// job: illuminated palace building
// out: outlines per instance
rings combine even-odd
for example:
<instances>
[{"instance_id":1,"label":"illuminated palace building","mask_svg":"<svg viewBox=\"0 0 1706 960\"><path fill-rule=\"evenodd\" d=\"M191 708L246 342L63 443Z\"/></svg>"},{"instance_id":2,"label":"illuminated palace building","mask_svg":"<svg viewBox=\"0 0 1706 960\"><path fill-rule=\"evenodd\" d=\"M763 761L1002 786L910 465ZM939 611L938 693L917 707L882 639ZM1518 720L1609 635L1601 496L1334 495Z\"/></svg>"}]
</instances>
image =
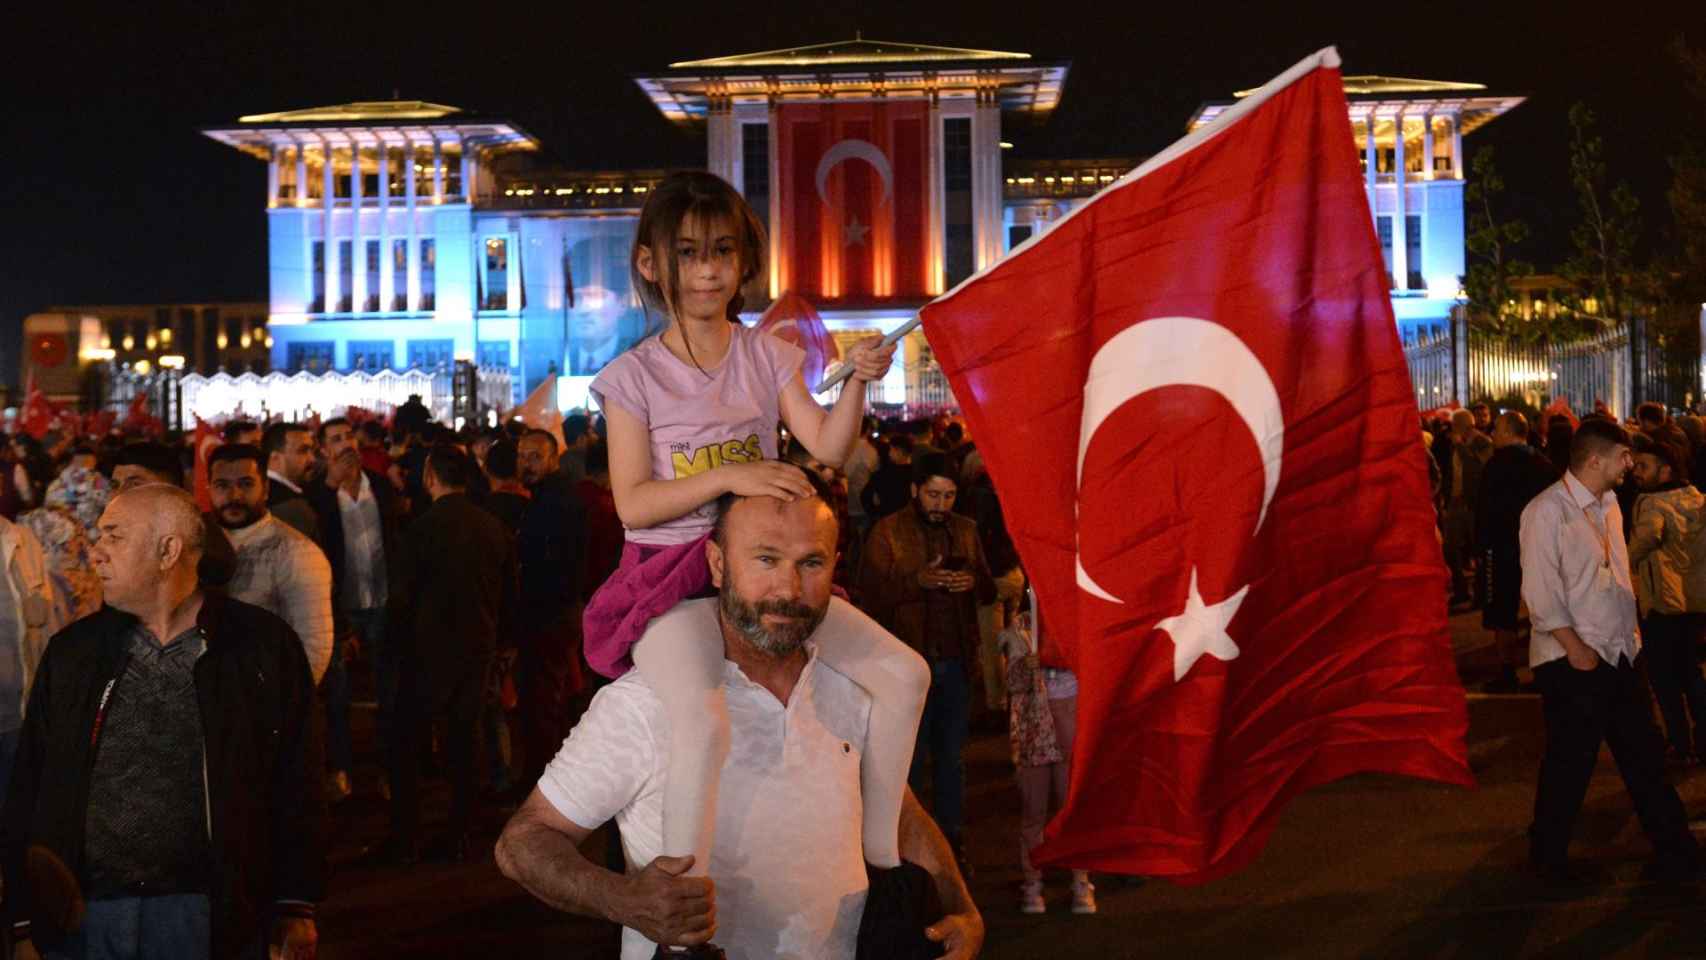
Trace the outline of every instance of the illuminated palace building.
<instances>
[{"instance_id":1,"label":"illuminated palace building","mask_svg":"<svg viewBox=\"0 0 1706 960\"><path fill-rule=\"evenodd\" d=\"M642 334L646 320L629 282L628 256L640 207L664 171L580 172L550 166L533 137L513 123L431 103L387 101L251 116L204 133L268 163L271 366L284 371L434 367L459 359L513 370L517 394L560 374L564 407L578 403L592 374ZM927 302L1057 220L1136 164L1136 158L1020 161L1004 156L1003 123L1036 123L1057 106L1069 65L1024 54L856 41L674 64L635 81L667 122L704 132L707 167L743 192L770 230L769 270L747 293L753 316L787 291L806 298L840 340L893 330ZM1395 311L1406 328L1439 323L1457 302L1464 269L1461 137L1521 101L1485 95L1477 85L1348 77L1352 116L1391 273ZM873 386L873 402L902 403L914 397L934 370L927 344L915 333L887 382ZM1200 107L1189 126L1210 122L1230 101Z\"/></svg>"}]
</instances>

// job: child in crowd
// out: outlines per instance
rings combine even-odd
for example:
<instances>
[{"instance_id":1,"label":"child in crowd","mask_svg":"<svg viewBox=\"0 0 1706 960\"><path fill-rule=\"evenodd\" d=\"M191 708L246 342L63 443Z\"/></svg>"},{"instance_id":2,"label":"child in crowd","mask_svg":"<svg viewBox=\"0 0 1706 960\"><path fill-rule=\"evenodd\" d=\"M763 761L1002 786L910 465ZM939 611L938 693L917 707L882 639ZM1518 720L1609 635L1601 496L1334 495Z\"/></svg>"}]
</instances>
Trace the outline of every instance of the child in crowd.
<instances>
[{"instance_id":1,"label":"child in crowd","mask_svg":"<svg viewBox=\"0 0 1706 960\"><path fill-rule=\"evenodd\" d=\"M776 458L778 420L819 462L838 467L852 448L862 421L865 384L883 378L895 350L867 340L848 351L854 375L828 413L809 394L801 374L802 350L739 323L743 286L764 272L764 227L732 186L708 173L682 173L668 178L653 191L642 210L631 260L634 287L665 320L661 328L606 365L590 389L607 418L610 486L626 540L618 569L590 601L584 617L586 656L595 670L614 678L636 665L667 708L670 728L662 855L694 857L690 875L707 874L720 772L729 744L729 719L723 693L723 639L711 605L702 619L675 617L652 623L685 599L711 595L706 545L724 495L804 498L813 490L799 469ZM930 673L922 658L845 601L836 597L814 637L820 659L864 688L873 697L867 748L861 760L864 855L874 868L898 867L898 818Z\"/></svg>"},{"instance_id":2,"label":"child in crowd","mask_svg":"<svg viewBox=\"0 0 1706 960\"><path fill-rule=\"evenodd\" d=\"M1031 594L1029 611L1019 614L1001 636L1007 665L1010 744L1021 801L1019 848L1022 877L1020 912L1027 914L1045 913L1042 870L1033 864L1029 852L1042 840L1044 828L1052 810L1057 810L1065 800L1076 721L1077 680L1071 671L1040 666L1038 661L1039 635L1035 594ZM1076 914L1093 914L1098 910L1087 870L1073 870L1071 911Z\"/></svg>"}]
</instances>

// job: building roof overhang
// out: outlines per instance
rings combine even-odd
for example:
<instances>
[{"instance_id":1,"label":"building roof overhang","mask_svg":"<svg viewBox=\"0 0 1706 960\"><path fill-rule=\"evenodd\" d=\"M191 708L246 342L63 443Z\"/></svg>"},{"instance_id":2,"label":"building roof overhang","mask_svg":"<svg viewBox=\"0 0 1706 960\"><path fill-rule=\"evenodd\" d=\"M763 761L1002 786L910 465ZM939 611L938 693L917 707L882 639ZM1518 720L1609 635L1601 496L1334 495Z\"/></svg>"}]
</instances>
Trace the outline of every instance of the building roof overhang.
<instances>
[{"instance_id":1,"label":"building roof overhang","mask_svg":"<svg viewBox=\"0 0 1706 960\"><path fill-rule=\"evenodd\" d=\"M858 38L849 41L674 63L667 71L634 76L636 83L668 121L686 125L702 122L714 100L729 104L802 102L923 97L976 97L980 91L992 91L1004 111L1043 116L1057 106L1070 64L1065 61L1040 61L1025 53L904 44Z\"/></svg>"},{"instance_id":2,"label":"building roof overhang","mask_svg":"<svg viewBox=\"0 0 1706 960\"><path fill-rule=\"evenodd\" d=\"M1377 122L1388 122L1400 115L1418 118L1427 114L1457 116L1460 133L1467 135L1523 103L1526 96L1487 93L1483 84L1363 75L1343 78L1351 115L1360 119L1373 112ZM1256 89L1235 92L1235 99L1204 102L1188 119L1187 131L1214 121L1241 98L1254 94Z\"/></svg>"},{"instance_id":3,"label":"building roof overhang","mask_svg":"<svg viewBox=\"0 0 1706 960\"><path fill-rule=\"evenodd\" d=\"M205 136L261 159L269 159L274 149L302 146L329 147L452 144L495 152L514 150L533 151L540 147L535 137L508 120L475 116L455 107L418 101L373 101L244 116L236 124L205 128L201 131Z\"/></svg>"}]
</instances>

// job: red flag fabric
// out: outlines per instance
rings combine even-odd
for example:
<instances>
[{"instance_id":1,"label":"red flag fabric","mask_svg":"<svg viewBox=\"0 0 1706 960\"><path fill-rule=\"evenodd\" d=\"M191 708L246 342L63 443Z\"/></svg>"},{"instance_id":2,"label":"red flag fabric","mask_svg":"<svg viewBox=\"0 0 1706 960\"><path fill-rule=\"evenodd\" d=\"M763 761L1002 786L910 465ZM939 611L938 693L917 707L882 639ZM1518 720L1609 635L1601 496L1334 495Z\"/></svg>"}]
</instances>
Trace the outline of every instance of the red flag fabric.
<instances>
[{"instance_id":1,"label":"red flag fabric","mask_svg":"<svg viewBox=\"0 0 1706 960\"><path fill-rule=\"evenodd\" d=\"M558 379L554 373L545 378L516 410L514 415L530 427L551 433L556 439L559 452L566 449L563 431L563 416L560 410L557 391Z\"/></svg>"},{"instance_id":2,"label":"red flag fabric","mask_svg":"<svg viewBox=\"0 0 1706 960\"><path fill-rule=\"evenodd\" d=\"M26 399L19 416L20 429L39 441L52 427L59 414L57 406L47 399L38 386L32 369L28 373L25 393Z\"/></svg>"},{"instance_id":3,"label":"red flag fabric","mask_svg":"<svg viewBox=\"0 0 1706 960\"><path fill-rule=\"evenodd\" d=\"M1579 427L1579 420L1574 414L1566 397L1559 395L1553 400L1542 413L1542 431L1551 418L1560 416L1566 419L1571 425L1572 429Z\"/></svg>"},{"instance_id":4,"label":"red flag fabric","mask_svg":"<svg viewBox=\"0 0 1706 960\"><path fill-rule=\"evenodd\" d=\"M784 292L759 318L755 328L802 349L807 354L802 366L803 381L809 386L816 385L821 381L826 368L841 358L838 345L825 327L819 314L805 298L791 292Z\"/></svg>"},{"instance_id":5,"label":"red flag fabric","mask_svg":"<svg viewBox=\"0 0 1706 960\"><path fill-rule=\"evenodd\" d=\"M781 256L776 275L780 286L815 299L856 300L896 296L920 296L932 290L926 244L929 233L929 109L924 101L872 101L825 104L784 104L776 110L778 200L784 213L779 227Z\"/></svg>"},{"instance_id":6,"label":"red flag fabric","mask_svg":"<svg viewBox=\"0 0 1706 960\"><path fill-rule=\"evenodd\" d=\"M210 494L208 467L208 459L212 451L222 443L221 432L215 427L196 416L193 440L194 444L194 468L193 491L199 507L205 514L213 510Z\"/></svg>"},{"instance_id":7,"label":"red flag fabric","mask_svg":"<svg viewBox=\"0 0 1706 960\"><path fill-rule=\"evenodd\" d=\"M1036 855L1044 862L1201 882L1231 872L1257 855L1286 800L1303 789L1360 771L1383 771L1468 785L1465 697L1452 661L1424 450L1415 440L1418 413L1388 297L1386 276L1351 133L1336 52L1325 49L1124 178L995 266L925 308L921 319L1000 494L1006 519L1079 684L1079 722L1067 802Z\"/></svg>"}]
</instances>

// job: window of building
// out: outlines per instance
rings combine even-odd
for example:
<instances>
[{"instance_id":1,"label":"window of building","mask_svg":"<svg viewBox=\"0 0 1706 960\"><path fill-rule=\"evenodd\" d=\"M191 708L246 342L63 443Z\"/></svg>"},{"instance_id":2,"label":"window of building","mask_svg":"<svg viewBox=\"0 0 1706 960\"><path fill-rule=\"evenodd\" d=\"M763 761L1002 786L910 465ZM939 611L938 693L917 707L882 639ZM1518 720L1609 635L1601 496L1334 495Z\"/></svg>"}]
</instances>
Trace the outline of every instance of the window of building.
<instances>
[{"instance_id":1,"label":"window of building","mask_svg":"<svg viewBox=\"0 0 1706 960\"><path fill-rule=\"evenodd\" d=\"M446 195L460 197L463 192L461 165L462 154L459 146L448 146L443 149L442 160L444 171L445 191Z\"/></svg>"},{"instance_id":2,"label":"window of building","mask_svg":"<svg viewBox=\"0 0 1706 960\"><path fill-rule=\"evenodd\" d=\"M392 284L393 292L391 300L390 310L400 312L407 310L408 286L408 245L406 239L392 239Z\"/></svg>"},{"instance_id":3,"label":"window of building","mask_svg":"<svg viewBox=\"0 0 1706 960\"><path fill-rule=\"evenodd\" d=\"M333 149L330 156L334 171L333 181L334 199L349 199L351 195L351 164L353 160L353 151Z\"/></svg>"},{"instance_id":4,"label":"window of building","mask_svg":"<svg viewBox=\"0 0 1706 960\"><path fill-rule=\"evenodd\" d=\"M740 126L742 141L742 193L762 223L768 228L770 181L769 156L769 129L767 123L747 123Z\"/></svg>"},{"instance_id":5,"label":"window of building","mask_svg":"<svg viewBox=\"0 0 1706 960\"><path fill-rule=\"evenodd\" d=\"M433 339L431 340L410 340L407 345L408 366L429 370L444 367L448 367L452 364L454 353L454 341L450 339Z\"/></svg>"},{"instance_id":6,"label":"window of building","mask_svg":"<svg viewBox=\"0 0 1706 960\"><path fill-rule=\"evenodd\" d=\"M353 271L353 253L351 240L338 240L337 245L338 269L338 283L336 312L348 313L352 311Z\"/></svg>"},{"instance_id":7,"label":"window of building","mask_svg":"<svg viewBox=\"0 0 1706 960\"><path fill-rule=\"evenodd\" d=\"M435 266L436 262L435 243L434 238L422 238L420 242L419 270L420 300L417 309L427 311L435 309L436 298L435 293Z\"/></svg>"},{"instance_id":8,"label":"window of building","mask_svg":"<svg viewBox=\"0 0 1706 960\"><path fill-rule=\"evenodd\" d=\"M1407 285L1409 289L1421 290L1425 288L1423 264L1422 219L1420 215L1406 215Z\"/></svg>"},{"instance_id":9,"label":"window of building","mask_svg":"<svg viewBox=\"0 0 1706 960\"><path fill-rule=\"evenodd\" d=\"M374 372L392 368L394 364L394 342L389 340L377 341L350 341L348 345L350 370Z\"/></svg>"},{"instance_id":10,"label":"window of building","mask_svg":"<svg viewBox=\"0 0 1706 960\"><path fill-rule=\"evenodd\" d=\"M510 364L510 343L506 341L483 341L477 345L477 358L479 366L484 367L508 368Z\"/></svg>"},{"instance_id":11,"label":"window of building","mask_svg":"<svg viewBox=\"0 0 1706 960\"><path fill-rule=\"evenodd\" d=\"M507 239L499 237L489 237L484 240L485 268L483 274L483 296L480 308L487 310L504 310L508 308L508 284L509 264Z\"/></svg>"},{"instance_id":12,"label":"window of building","mask_svg":"<svg viewBox=\"0 0 1706 960\"><path fill-rule=\"evenodd\" d=\"M321 313L326 312L326 280L325 245L323 241L315 240L312 244L312 281L313 285L310 312Z\"/></svg>"},{"instance_id":13,"label":"window of building","mask_svg":"<svg viewBox=\"0 0 1706 960\"><path fill-rule=\"evenodd\" d=\"M357 165L361 172L362 196L370 200L376 198L379 193L380 165L380 158L374 150L358 150L356 155Z\"/></svg>"},{"instance_id":14,"label":"window of building","mask_svg":"<svg viewBox=\"0 0 1706 960\"><path fill-rule=\"evenodd\" d=\"M1018 246L1031 237L1034 231L1034 226L1028 225L1013 225L1008 228L1008 249L1010 250Z\"/></svg>"},{"instance_id":15,"label":"window of building","mask_svg":"<svg viewBox=\"0 0 1706 960\"><path fill-rule=\"evenodd\" d=\"M429 197L433 195L433 179L434 168L433 149L431 145L415 145L412 152L417 195L421 197Z\"/></svg>"},{"instance_id":16,"label":"window of building","mask_svg":"<svg viewBox=\"0 0 1706 960\"><path fill-rule=\"evenodd\" d=\"M284 147L276 153L278 168L278 200L293 200L298 196L296 178L296 160L298 147Z\"/></svg>"},{"instance_id":17,"label":"window of building","mask_svg":"<svg viewBox=\"0 0 1706 960\"><path fill-rule=\"evenodd\" d=\"M1382 251L1386 270L1387 285L1389 289L1394 287L1392 270L1393 256L1393 218L1389 216L1378 216L1376 220L1377 230Z\"/></svg>"},{"instance_id":18,"label":"window of building","mask_svg":"<svg viewBox=\"0 0 1706 960\"><path fill-rule=\"evenodd\" d=\"M332 369L334 362L334 344L330 342L300 342L289 344L287 348L287 372L294 373L301 371L312 373L323 373Z\"/></svg>"},{"instance_id":19,"label":"window of building","mask_svg":"<svg viewBox=\"0 0 1706 960\"><path fill-rule=\"evenodd\" d=\"M363 311L374 312L379 311L380 289L380 241L376 239L365 240L365 289Z\"/></svg>"},{"instance_id":20,"label":"window of building","mask_svg":"<svg viewBox=\"0 0 1706 960\"><path fill-rule=\"evenodd\" d=\"M974 266L971 125L970 117L950 117L943 121L944 152L945 232L944 266L947 286L951 288L971 275Z\"/></svg>"},{"instance_id":21,"label":"window of building","mask_svg":"<svg viewBox=\"0 0 1706 960\"><path fill-rule=\"evenodd\" d=\"M318 200L323 199L323 189L324 181L323 174L325 158L323 149L312 147L304 147L303 151L307 167L307 181L305 185L305 195L312 200Z\"/></svg>"}]
</instances>

